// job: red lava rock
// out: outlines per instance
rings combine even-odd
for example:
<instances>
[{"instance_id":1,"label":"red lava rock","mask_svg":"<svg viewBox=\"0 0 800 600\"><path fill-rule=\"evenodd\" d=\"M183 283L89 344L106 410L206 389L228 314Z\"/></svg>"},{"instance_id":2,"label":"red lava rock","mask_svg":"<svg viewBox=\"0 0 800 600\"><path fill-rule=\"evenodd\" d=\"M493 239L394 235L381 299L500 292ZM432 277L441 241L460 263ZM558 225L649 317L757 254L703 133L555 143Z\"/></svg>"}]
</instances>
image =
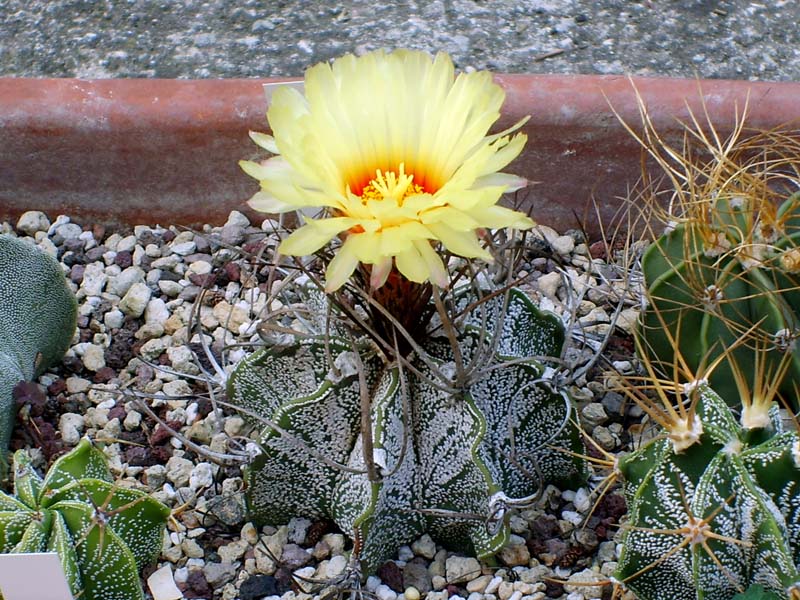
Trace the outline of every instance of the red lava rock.
<instances>
[{"instance_id":1,"label":"red lava rock","mask_svg":"<svg viewBox=\"0 0 800 600\"><path fill-rule=\"evenodd\" d=\"M167 447L162 446L158 446L150 449L151 455L156 462L153 464L166 464L166 463L172 455L171 450Z\"/></svg>"},{"instance_id":2,"label":"red lava rock","mask_svg":"<svg viewBox=\"0 0 800 600\"><path fill-rule=\"evenodd\" d=\"M122 269L126 269L132 265L132 255L130 251L121 251L123 252L118 252L113 262Z\"/></svg>"},{"instance_id":3,"label":"red lava rock","mask_svg":"<svg viewBox=\"0 0 800 600\"><path fill-rule=\"evenodd\" d=\"M126 321L121 328L117 330L112 338L110 346L105 350L105 359L106 365L114 369L120 370L125 368L134 355L135 339L134 334L138 327L134 321Z\"/></svg>"},{"instance_id":4,"label":"red lava rock","mask_svg":"<svg viewBox=\"0 0 800 600\"><path fill-rule=\"evenodd\" d=\"M105 366L98 370L95 374L93 378L94 383L106 383L115 377L116 377L117 373L114 369L108 366Z\"/></svg>"},{"instance_id":5,"label":"red lava rock","mask_svg":"<svg viewBox=\"0 0 800 600\"><path fill-rule=\"evenodd\" d=\"M189 279L193 284L198 286L202 288L208 288L213 286L216 282L217 276L215 273L202 274L194 273L189 274Z\"/></svg>"},{"instance_id":6,"label":"red lava rock","mask_svg":"<svg viewBox=\"0 0 800 600\"><path fill-rule=\"evenodd\" d=\"M108 416L109 420L116 418L121 421L125 419L127 412L123 405L118 404L109 410Z\"/></svg>"},{"instance_id":7,"label":"red lava rock","mask_svg":"<svg viewBox=\"0 0 800 600\"><path fill-rule=\"evenodd\" d=\"M589 251L592 258L595 259L599 258L604 260L606 257L606 243L602 240L590 244Z\"/></svg>"},{"instance_id":8,"label":"red lava rock","mask_svg":"<svg viewBox=\"0 0 800 600\"><path fill-rule=\"evenodd\" d=\"M223 268L223 272L228 281L239 282L241 275L241 268L238 263L232 262L228 262Z\"/></svg>"},{"instance_id":9,"label":"red lava rock","mask_svg":"<svg viewBox=\"0 0 800 600\"><path fill-rule=\"evenodd\" d=\"M66 383L63 378L59 378L49 385L47 389L49 395L56 396L66 391Z\"/></svg>"},{"instance_id":10,"label":"red lava rock","mask_svg":"<svg viewBox=\"0 0 800 600\"><path fill-rule=\"evenodd\" d=\"M201 569L193 569L189 571L186 583L187 589L183 592L186 599L203 599L212 598L213 594L213 590L209 585Z\"/></svg>"},{"instance_id":11,"label":"red lava rock","mask_svg":"<svg viewBox=\"0 0 800 600\"><path fill-rule=\"evenodd\" d=\"M13 388L12 395L18 408L25 406L30 406L30 416L35 417L43 414L47 400L46 396L39 385L33 382L25 381L21 381Z\"/></svg>"},{"instance_id":12,"label":"red lava rock","mask_svg":"<svg viewBox=\"0 0 800 600\"><path fill-rule=\"evenodd\" d=\"M78 285L82 283L85 271L85 265L79 264L74 264L70 270L69 279L74 283Z\"/></svg>"},{"instance_id":13,"label":"red lava rock","mask_svg":"<svg viewBox=\"0 0 800 600\"><path fill-rule=\"evenodd\" d=\"M376 574L381 579L383 583L390 587L394 591L400 593L404 591L402 571L396 563L392 561L388 561L379 567ZM456 592L450 592L451 597Z\"/></svg>"},{"instance_id":14,"label":"red lava rock","mask_svg":"<svg viewBox=\"0 0 800 600\"><path fill-rule=\"evenodd\" d=\"M245 243L242 247L243 252L256 255L261 251L266 244L266 240L258 240L254 241Z\"/></svg>"},{"instance_id":15,"label":"red lava rock","mask_svg":"<svg viewBox=\"0 0 800 600\"><path fill-rule=\"evenodd\" d=\"M172 434L160 424L156 428L150 439L150 443L155 446L158 446L165 443L170 439ZM176 431L179 431L182 425L181 421L168 421L167 424L170 428Z\"/></svg>"},{"instance_id":16,"label":"red lava rock","mask_svg":"<svg viewBox=\"0 0 800 600\"><path fill-rule=\"evenodd\" d=\"M148 447L132 446L125 450L125 461L131 466L135 466L148 467L159 463L153 456L153 454Z\"/></svg>"}]
</instances>

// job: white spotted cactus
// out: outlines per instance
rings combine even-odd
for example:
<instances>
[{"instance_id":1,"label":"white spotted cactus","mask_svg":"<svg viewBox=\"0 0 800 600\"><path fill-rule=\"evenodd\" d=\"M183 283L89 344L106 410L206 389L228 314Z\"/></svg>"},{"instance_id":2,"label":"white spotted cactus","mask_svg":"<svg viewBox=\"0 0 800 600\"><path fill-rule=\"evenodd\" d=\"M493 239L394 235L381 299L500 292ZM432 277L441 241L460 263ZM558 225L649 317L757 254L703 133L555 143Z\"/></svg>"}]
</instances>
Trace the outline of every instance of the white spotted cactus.
<instances>
[{"instance_id":1,"label":"white spotted cactus","mask_svg":"<svg viewBox=\"0 0 800 600\"><path fill-rule=\"evenodd\" d=\"M238 363L227 384L230 401L261 424L260 452L246 470L250 516L260 523L281 523L297 515L333 519L354 541L354 555L364 572L371 573L400 547L426 532L442 542L484 557L499 551L509 534L503 515L511 504L529 502L546 482L573 484L585 478L586 464L569 453L583 453L582 441L573 423L574 413L567 393L551 386L545 357L559 357L565 337L560 320L540 312L523 292L512 290L503 316L503 294L474 312L459 329L459 350L463 364L492 362L494 368L467 377L460 388L453 385L458 361L445 335L427 337L402 370L379 354L369 342L356 343L358 357L346 335L310 335L301 341L264 347ZM375 473L371 480L364 450L362 390L369 394L368 419ZM326 315L325 298L320 294L306 301L312 314Z\"/></svg>"},{"instance_id":2,"label":"white spotted cactus","mask_svg":"<svg viewBox=\"0 0 800 600\"><path fill-rule=\"evenodd\" d=\"M800 438L796 431L784 431L775 406L771 412L772 420L763 427L746 428L739 425L723 399L703 382L696 390L695 419L698 438L686 448L668 436L660 436L618 462L629 510L628 524L622 540L623 549L615 577L643 600L728 600L744 598L800 598Z\"/></svg>"},{"instance_id":3,"label":"white spotted cactus","mask_svg":"<svg viewBox=\"0 0 800 600\"><path fill-rule=\"evenodd\" d=\"M0 454L5 455L13 427L15 415L14 388L19 382L30 380L61 359L68 348L76 326L77 304L58 262L34 246L10 235L0 235Z\"/></svg>"},{"instance_id":4,"label":"white spotted cactus","mask_svg":"<svg viewBox=\"0 0 800 600\"><path fill-rule=\"evenodd\" d=\"M160 551L169 509L142 491L117 486L113 481L104 455L85 438L72 451L56 460L43 480L33 469L25 451L17 451L14 456L14 496L0 492L0 553L57 552L73 595L82 600L144 600L139 574L141 568L154 562Z\"/></svg>"}]
</instances>

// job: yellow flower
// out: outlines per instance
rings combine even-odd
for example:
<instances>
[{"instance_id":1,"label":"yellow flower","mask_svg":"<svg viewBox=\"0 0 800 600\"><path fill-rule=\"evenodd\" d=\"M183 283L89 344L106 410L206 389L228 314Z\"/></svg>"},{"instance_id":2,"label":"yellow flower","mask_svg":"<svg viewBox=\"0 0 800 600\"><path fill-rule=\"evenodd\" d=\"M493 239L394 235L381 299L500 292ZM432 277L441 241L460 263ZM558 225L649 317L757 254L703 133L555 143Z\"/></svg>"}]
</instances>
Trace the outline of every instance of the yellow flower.
<instances>
[{"instance_id":1,"label":"yellow flower","mask_svg":"<svg viewBox=\"0 0 800 600\"><path fill-rule=\"evenodd\" d=\"M251 139L276 156L262 162L240 161L242 168L262 185L249 202L254 209L272 214L312 207L320 209L320 218L312 218L280 244L279 251L291 255L310 255L338 236L345 240L326 270L326 289L332 292L344 284L360 262L371 266L371 286L380 288L394 265L403 276L416 283L428 280L444 288L448 282L447 271L432 243L440 242L452 254L491 261L491 254L479 243L476 229L509 227L527 228L535 224L524 214L496 205L502 194L526 186L524 178L498 172L522 152L526 135L507 135L523 125L525 119L503 133L485 135L498 117L505 94L486 71L455 75L451 59L443 52L432 58L424 52L400 50L392 52L377 51L358 57L350 55L310 68L305 74L305 95L287 85L275 91L267 115L274 136L251 132Z\"/></svg>"}]
</instances>

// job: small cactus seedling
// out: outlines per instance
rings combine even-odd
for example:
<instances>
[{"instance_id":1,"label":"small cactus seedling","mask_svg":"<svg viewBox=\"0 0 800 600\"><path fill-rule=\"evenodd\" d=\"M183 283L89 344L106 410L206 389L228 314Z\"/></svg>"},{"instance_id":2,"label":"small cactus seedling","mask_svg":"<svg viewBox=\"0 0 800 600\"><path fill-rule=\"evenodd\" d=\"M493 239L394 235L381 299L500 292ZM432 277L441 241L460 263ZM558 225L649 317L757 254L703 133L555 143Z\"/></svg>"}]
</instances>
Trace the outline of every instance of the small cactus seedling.
<instances>
[{"instance_id":1,"label":"small cactus seedling","mask_svg":"<svg viewBox=\"0 0 800 600\"><path fill-rule=\"evenodd\" d=\"M230 401L261 423L260 453L246 471L249 507L256 522L279 523L297 515L332 519L355 540L354 556L366 573L372 572L401 545L409 543L426 531L439 540L486 557L498 551L508 536L503 514L510 505L531 502L544 482L575 483L585 477L585 463L570 453L582 454L582 442L571 420L574 415L568 396L549 384L545 357L559 357L565 334L558 318L540 312L524 293L514 290L481 304L458 330L456 350L445 335L426 337L406 359L390 361L370 343L354 341L343 332L309 336L298 342L265 346L237 364L228 382ZM326 315L327 297L307 291L311 314ZM488 369L476 368L464 377L459 365L489 365ZM466 307L468 298L463 296L460 306Z\"/></svg>"},{"instance_id":2,"label":"small cactus seedling","mask_svg":"<svg viewBox=\"0 0 800 600\"><path fill-rule=\"evenodd\" d=\"M5 455L13 428L15 412L13 389L18 383L32 379L61 359L68 348L76 326L77 304L57 261L36 247L10 235L0 235L0 454Z\"/></svg>"},{"instance_id":3,"label":"small cactus seedling","mask_svg":"<svg viewBox=\"0 0 800 600\"><path fill-rule=\"evenodd\" d=\"M14 454L14 496L0 492L0 553L57 552L73 595L82 600L144 600L139 575L140 569L154 561L160 552L166 521L170 513L168 508L144 492L115 485L103 454L85 438L72 451L56 460L43 480L34 470L27 454L21 450Z\"/></svg>"},{"instance_id":4,"label":"small cactus seedling","mask_svg":"<svg viewBox=\"0 0 800 600\"><path fill-rule=\"evenodd\" d=\"M642 317L642 330L649 358L670 364L673 350L666 334L679 341L680 352L695 370L703 357L720 355L747 331L749 338L730 355L740 364L752 364L755 351L769 350L767 360L775 367L787 353L791 358L780 390L785 398L795 398L794 387L800 380L800 355L795 350L795 343L800 334L800 192L800 139L795 132L776 131L744 134L743 116L735 125L733 133L725 140L709 125L707 133L695 118L685 131L686 139L682 148L671 148L653 128L642 103L643 136L631 131L663 170L671 185L666 192L654 192L652 205L656 220L666 224L666 230L642 256L642 269L650 303ZM709 381L719 395L735 406L738 394L729 364L722 363ZM667 202L660 202L663 194L670 194Z\"/></svg>"}]
</instances>

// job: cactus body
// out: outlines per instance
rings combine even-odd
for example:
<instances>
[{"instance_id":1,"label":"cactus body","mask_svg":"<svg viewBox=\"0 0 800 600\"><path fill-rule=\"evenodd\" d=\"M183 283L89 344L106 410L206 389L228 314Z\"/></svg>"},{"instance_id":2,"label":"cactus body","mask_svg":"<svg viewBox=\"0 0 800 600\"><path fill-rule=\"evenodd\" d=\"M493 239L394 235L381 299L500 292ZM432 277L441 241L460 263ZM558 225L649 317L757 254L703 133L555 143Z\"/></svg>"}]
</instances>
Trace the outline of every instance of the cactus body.
<instances>
[{"instance_id":1,"label":"cactus body","mask_svg":"<svg viewBox=\"0 0 800 600\"><path fill-rule=\"evenodd\" d=\"M73 450L56 461L43 480L32 468L27 454L22 450L15 453L14 497L0 492L0 553L17 553L53 551L58 553L73 595L86 600L144 600L139 575L140 568L153 562L159 554L169 509L143 492L115 486L103 454L84 438Z\"/></svg>"},{"instance_id":2,"label":"cactus body","mask_svg":"<svg viewBox=\"0 0 800 600\"><path fill-rule=\"evenodd\" d=\"M76 326L77 306L74 296L67 285L62 269L56 260L32 245L8 235L0 235L0 454L5 455L14 423L15 405L12 393L19 381L30 380L61 359L68 348Z\"/></svg>"},{"instance_id":3,"label":"cactus body","mask_svg":"<svg viewBox=\"0 0 800 600\"><path fill-rule=\"evenodd\" d=\"M643 315L642 332L654 359L670 364L674 351L664 325L679 345L679 351L695 371L705 355L714 358L731 346L751 327L758 324L749 335L750 341L734 350L733 357L739 365L753 364L755 347L769 349L768 370L774 370L785 352L792 352L792 358L782 389L785 396L794 398L793 384L800 381L800 353L795 351L795 342L800 332L800 194L796 194L783 203L775 215L770 216L762 207L760 211L753 206L754 200L743 197L732 199L718 198L709 210L709 222L701 224L693 221L682 223L656 241L643 255L642 266L651 304ZM712 376L710 385L729 403L738 402L738 392L728 364L722 363Z\"/></svg>"},{"instance_id":4,"label":"cactus body","mask_svg":"<svg viewBox=\"0 0 800 600\"><path fill-rule=\"evenodd\" d=\"M795 432L783 431L775 409L770 428L745 430L738 425L726 403L713 391L703 384L696 412L704 427L700 442L677 454L671 442L663 437L651 441L619 462L629 513L629 526L622 541L623 549L615 576L633 590L641 600L730 600L753 584L763 586L765 591L785 598L800 582L800 436Z\"/></svg>"},{"instance_id":5,"label":"cactus body","mask_svg":"<svg viewBox=\"0 0 800 600\"><path fill-rule=\"evenodd\" d=\"M575 482L586 476L583 461L553 450L551 446L581 453L581 440L570 420L573 414L569 397L543 383L544 363L530 357L559 356L564 334L559 319L539 312L522 292L512 291L493 360L506 364L467 384L459 394L447 393L425 380L437 381L433 370L452 374L455 358L446 337L432 337L423 344L427 359L410 358L419 375L386 363L366 344L358 348L371 401L370 417L378 479L370 482L364 472L358 368L351 344L344 337L312 337L299 343L263 348L239 363L229 380L228 393L234 403L282 428L264 427L261 437L262 452L246 471L250 514L257 522L278 524L296 515L332 519L354 539L363 570L371 573L403 544L409 543L426 531L439 540L487 556L499 550L508 535L502 514L514 498L530 497L544 481ZM488 346L476 319L461 328L460 347L465 365ZM502 299L486 303L485 324L497 324ZM356 472L341 469L334 462Z\"/></svg>"}]
</instances>

